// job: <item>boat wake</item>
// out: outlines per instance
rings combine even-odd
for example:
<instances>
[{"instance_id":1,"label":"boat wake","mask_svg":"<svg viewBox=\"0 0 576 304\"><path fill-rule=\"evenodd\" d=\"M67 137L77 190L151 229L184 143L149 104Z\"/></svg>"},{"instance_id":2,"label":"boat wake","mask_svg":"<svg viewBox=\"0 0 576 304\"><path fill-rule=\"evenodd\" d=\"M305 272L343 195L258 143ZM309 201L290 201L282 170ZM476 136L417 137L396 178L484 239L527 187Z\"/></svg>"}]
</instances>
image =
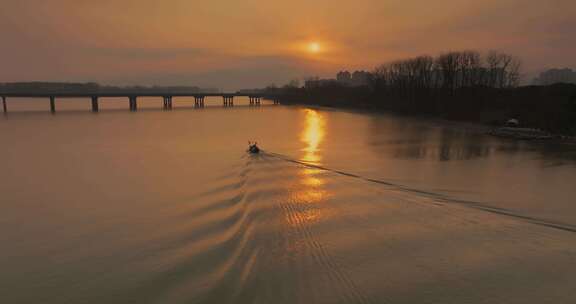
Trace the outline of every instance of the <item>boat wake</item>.
<instances>
[{"instance_id":1,"label":"boat wake","mask_svg":"<svg viewBox=\"0 0 576 304\"><path fill-rule=\"evenodd\" d=\"M362 176L356 174L335 169L310 163L302 160L294 159L288 156L272 152L263 152L261 155L280 159L306 167L325 171L373 183L389 186L400 191L407 192L431 198L438 202L457 204L471 208L504 216L510 217L526 221L538 225L570 232L576 232L576 226L564 223L560 223L541 218L520 214L512 210L491 206L481 202L460 199L443 194L419 189L396 183L380 179L376 179Z\"/></svg>"}]
</instances>

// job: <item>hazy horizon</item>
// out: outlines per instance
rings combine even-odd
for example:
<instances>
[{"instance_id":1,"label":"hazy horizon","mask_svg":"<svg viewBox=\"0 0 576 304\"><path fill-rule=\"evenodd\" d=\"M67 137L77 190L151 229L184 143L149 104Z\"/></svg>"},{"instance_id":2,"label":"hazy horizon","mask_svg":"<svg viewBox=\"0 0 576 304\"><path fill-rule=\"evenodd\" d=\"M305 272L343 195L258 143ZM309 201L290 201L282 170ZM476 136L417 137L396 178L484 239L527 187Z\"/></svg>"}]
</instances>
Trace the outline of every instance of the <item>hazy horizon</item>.
<instances>
[{"instance_id":1,"label":"hazy horizon","mask_svg":"<svg viewBox=\"0 0 576 304\"><path fill-rule=\"evenodd\" d=\"M0 82L29 81L59 81L96 82L107 85L188 85L219 88L227 90L265 86L274 83L278 85L309 76L329 76L340 70L370 70L379 64L397 59L423 54L432 55L451 50L474 49L481 51L496 49L517 55L522 59L524 73L532 74L542 69L556 67L575 67L573 55L576 51L576 21L572 17L576 9L576 3L568 0L530 1L511 0L469 1L445 0L430 4L417 1L316 1L312 3L302 0L274 2L255 0L233 3L219 0L201 4L180 0L158 2L150 0L130 1L85 1L57 0L48 2L7 0L0 12L0 34L4 37L0 59Z\"/></svg>"}]
</instances>

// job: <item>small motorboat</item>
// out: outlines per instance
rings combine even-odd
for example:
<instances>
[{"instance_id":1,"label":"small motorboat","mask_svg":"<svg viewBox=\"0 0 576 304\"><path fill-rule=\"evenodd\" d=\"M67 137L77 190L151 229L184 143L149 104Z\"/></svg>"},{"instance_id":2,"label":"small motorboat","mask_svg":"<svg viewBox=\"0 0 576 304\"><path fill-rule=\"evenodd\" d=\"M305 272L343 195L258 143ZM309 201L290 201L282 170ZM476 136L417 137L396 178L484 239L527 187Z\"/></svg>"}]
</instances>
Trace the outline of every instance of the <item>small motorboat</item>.
<instances>
[{"instance_id":1,"label":"small motorboat","mask_svg":"<svg viewBox=\"0 0 576 304\"><path fill-rule=\"evenodd\" d=\"M256 142L253 143L249 142L248 141L249 147L247 151L248 152L252 154L258 154L260 152L260 148L258 147Z\"/></svg>"}]
</instances>

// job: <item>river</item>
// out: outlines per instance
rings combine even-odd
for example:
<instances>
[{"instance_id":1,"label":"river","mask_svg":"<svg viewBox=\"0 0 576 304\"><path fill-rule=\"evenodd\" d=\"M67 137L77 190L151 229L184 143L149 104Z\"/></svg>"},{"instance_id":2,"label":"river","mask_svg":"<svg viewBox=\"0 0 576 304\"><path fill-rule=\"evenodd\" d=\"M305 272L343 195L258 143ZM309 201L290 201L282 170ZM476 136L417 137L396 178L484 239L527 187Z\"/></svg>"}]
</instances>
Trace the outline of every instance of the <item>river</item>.
<instances>
[{"instance_id":1,"label":"river","mask_svg":"<svg viewBox=\"0 0 576 304\"><path fill-rule=\"evenodd\" d=\"M160 111L161 100L143 99L136 114L128 111L127 101L102 100L100 114L89 113L89 100L57 101L57 114L50 115L47 101L9 100L9 114L0 117L0 303L576 303L576 147L568 144L522 142L491 137L461 125L395 115L265 104L249 108L247 100L237 100L235 108L222 108L220 99L208 99L207 107L195 109L188 100L176 99L174 111ZM245 153L248 140L257 141L265 152L257 156Z\"/></svg>"}]
</instances>

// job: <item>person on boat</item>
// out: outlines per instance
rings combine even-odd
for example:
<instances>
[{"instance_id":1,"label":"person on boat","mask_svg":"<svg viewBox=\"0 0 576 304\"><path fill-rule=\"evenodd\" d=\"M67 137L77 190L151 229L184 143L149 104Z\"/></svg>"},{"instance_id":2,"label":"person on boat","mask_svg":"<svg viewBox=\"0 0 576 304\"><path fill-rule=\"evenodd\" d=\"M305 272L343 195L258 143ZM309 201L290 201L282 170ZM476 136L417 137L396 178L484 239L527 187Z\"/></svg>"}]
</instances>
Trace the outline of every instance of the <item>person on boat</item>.
<instances>
[{"instance_id":1,"label":"person on boat","mask_svg":"<svg viewBox=\"0 0 576 304\"><path fill-rule=\"evenodd\" d=\"M249 147L248 151L249 153L256 154L260 152L260 148L257 146L257 142L251 143L250 141L249 143Z\"/></svg>"}]
</instances>

